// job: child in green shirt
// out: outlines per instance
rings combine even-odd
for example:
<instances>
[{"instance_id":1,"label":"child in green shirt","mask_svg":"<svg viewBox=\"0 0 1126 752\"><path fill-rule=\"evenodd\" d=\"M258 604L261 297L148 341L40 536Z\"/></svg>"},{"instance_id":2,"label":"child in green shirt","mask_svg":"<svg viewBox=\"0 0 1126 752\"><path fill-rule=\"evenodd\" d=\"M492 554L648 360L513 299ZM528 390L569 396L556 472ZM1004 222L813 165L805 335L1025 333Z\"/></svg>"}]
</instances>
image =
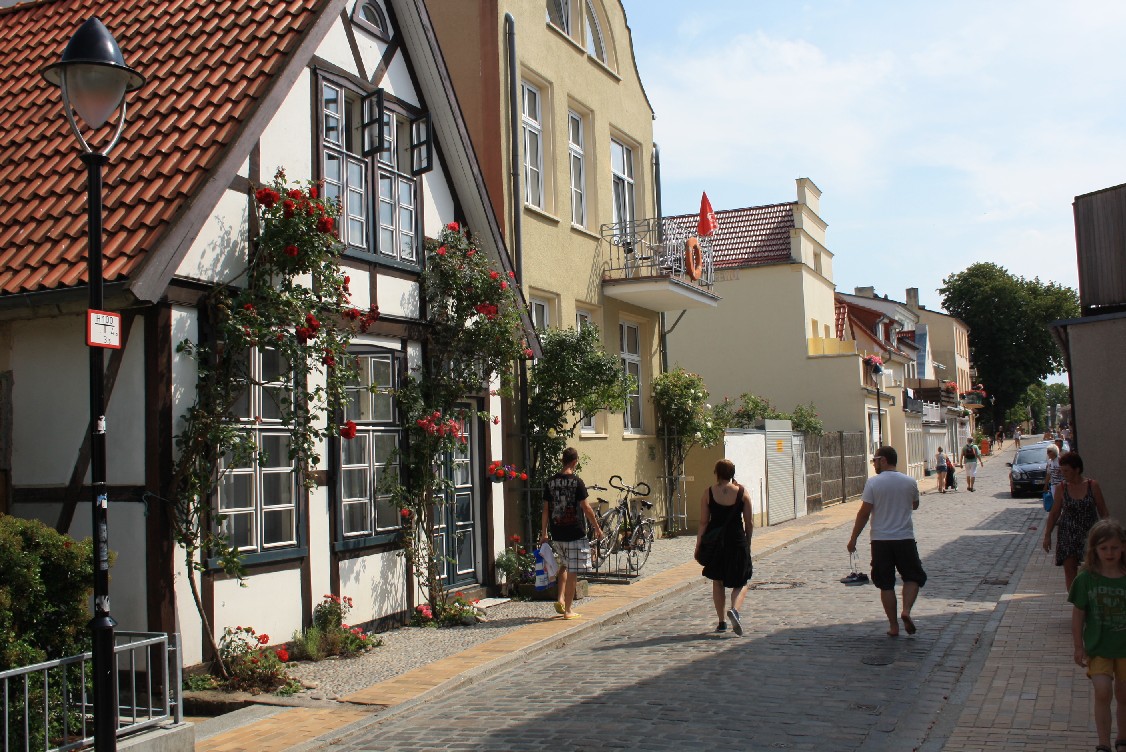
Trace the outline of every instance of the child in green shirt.
<instances>
[{"instance_id":1,"label":"child in green shirt","mask_svg":"<svg viewBox=\"0 0 1126 752\"><path fill-rule=\"evenodd\" d=\"M1111 697L1115 698L1119 738L1115 741L1114 752L1126 751L1126 663L1126 531L1117 521L1105 519L1094 524L1089 533L1084 564L1072 585L1067 599L1073 604L1072 631L1075 650L1074 659L1078 665L1087 667L1087 676L1092 680L1094 692L1094 713L1099 742L1096 752L1111 752L1110 741L1111 720L1110 709Z\"/></svg>"}]
</instances>

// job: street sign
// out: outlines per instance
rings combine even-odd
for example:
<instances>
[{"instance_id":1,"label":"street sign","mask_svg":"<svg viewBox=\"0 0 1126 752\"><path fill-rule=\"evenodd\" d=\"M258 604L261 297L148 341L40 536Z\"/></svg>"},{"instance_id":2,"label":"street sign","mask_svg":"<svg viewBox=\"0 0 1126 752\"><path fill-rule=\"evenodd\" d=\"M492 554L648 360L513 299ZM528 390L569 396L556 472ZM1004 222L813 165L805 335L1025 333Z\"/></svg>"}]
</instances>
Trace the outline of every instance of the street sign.
<instances>
[{"instance_id":1,"label":"street sign","mask_svg":"<svg viewBox=\"0 0 1126 752\"><path fill-rule=\"evenodd\" d=\"M116 349L121 349L121 315L117 313L88 309L87 322L87 346Z\"/></svg>"}]
</instances>

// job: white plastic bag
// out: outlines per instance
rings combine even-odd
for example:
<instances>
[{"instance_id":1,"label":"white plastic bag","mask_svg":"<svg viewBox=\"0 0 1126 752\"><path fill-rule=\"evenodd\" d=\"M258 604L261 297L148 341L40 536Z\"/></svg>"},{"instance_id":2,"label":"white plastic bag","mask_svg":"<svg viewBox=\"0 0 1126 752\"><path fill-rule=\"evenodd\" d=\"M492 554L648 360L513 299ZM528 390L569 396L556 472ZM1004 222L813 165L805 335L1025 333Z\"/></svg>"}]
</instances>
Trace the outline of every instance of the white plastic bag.
<instances>
[{"instance_id":1,"label":"white plastic bag","mask_svg":"<svg viewBox=\"0 0 1126 752\"><path fill-rule=\"evenodd\" d=\"M548 542L543 542L539 548L539 552L543 560L544 568L549 581L555 582L558 570L558 567L553 550Z\"/></svg>"},{"instance_id":2,"label":"white plastic bag","mask_svg":"<svg viewBox=\"0 0 1126 752\"><path fill-rule=\"evenodd\" d=\"M534 550L535 568L535 590L545 590L549 585L549 581L544 566L544 560L538 549Z\"/></svg>"}]
</instances>

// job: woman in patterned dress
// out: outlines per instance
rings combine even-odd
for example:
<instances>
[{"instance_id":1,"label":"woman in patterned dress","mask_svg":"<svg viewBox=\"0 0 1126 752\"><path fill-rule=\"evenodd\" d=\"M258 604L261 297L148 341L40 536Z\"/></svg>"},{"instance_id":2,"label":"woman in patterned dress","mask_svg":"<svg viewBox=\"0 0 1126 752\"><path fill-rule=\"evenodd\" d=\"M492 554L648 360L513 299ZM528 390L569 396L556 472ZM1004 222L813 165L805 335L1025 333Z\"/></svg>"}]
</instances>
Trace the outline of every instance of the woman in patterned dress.
<instances>
[{"instance_id":1,"label":"woman in patterned dress","mask_svg":"<svg viewBox=\"0 0 1126 752\"><path fill-rule=\"evenodd\" d=\"M1098 481L1083 477L1083 461L1076 452L1066 452L1058 459L1063 481L1054 487L1054 501L1045 528L1043 547L1046 552L1051 550L1051 532L1058 524L1055 559L1056 566L1064 566L1066 586L1069 592L1078 571L1079 563L1084 560L1087 535L1095 522L1108 517L1108 511Z\"/></svg>"}]
</instances>

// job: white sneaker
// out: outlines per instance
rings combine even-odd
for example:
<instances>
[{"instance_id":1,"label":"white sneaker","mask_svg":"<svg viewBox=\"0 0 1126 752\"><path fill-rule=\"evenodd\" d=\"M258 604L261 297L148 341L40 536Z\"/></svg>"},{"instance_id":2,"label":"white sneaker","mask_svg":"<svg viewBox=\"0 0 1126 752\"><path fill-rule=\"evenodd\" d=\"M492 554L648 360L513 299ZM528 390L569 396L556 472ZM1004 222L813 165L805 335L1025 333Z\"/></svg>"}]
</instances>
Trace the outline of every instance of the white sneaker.
<instances>
[{"instance_id":1,"label":"white sneaker","mask_svg":"<svg viewBox=\"0 0 1126 752\"><path fill-rule=\"evenodd\" d=\"M732 625L732 629L737 636L742 636L743 632L738 611L732 608L727 610L726 614Z\"/></svg>"}]
</instances>

